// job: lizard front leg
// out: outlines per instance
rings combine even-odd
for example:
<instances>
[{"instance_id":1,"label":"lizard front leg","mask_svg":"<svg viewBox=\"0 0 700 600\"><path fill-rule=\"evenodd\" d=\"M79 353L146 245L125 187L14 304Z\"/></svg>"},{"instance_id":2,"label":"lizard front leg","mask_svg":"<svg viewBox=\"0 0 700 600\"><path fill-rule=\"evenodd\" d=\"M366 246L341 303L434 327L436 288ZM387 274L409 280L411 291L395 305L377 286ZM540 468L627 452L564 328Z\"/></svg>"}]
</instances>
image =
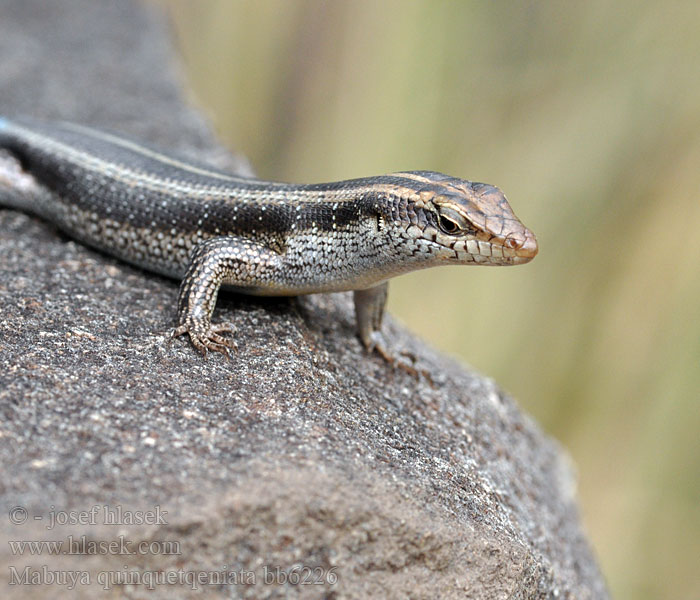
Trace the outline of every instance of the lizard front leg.
<instances>
[{"instance_id":1,"label":"lizard front leg","mask_svg":"<svg viewBox=\"0 0 700 600\"><path fill-rule=\"evenodd\" d=\"M397 357L388 349L381 328L388 295L388 281L377 286L367 289L354 291L354 300L357 324L358 334L368 352L376 351L387 362L414 375L419 374L418 370L402 356Z\"/></svg>"},{"instance_id":2,"label":"lizard front leg","mask_svg":"<svg viewBox=\"0 0 700 600\"><path fill-rule=\"evenodd\" d=\"M178 326L173 333L173 337L187 333L193 345L205 355L209 349L228 355L228 348L237 349L234 339L220 335L226 332L235 334L235 328L231 323L211 324L211 317L215 307L219 290L222 284L237 286L242 288L254 286L263 282L270 273L279 267L280 255L266 247L243 238L233 237L215 237L198 244L191 257L189 266L181 284L178 303Z\"/></svg>"},{"instance_id":3,"label":"lizard front leg","mask_svg":"<svg viewBox=\"0 0 700 600\"><path fill-rule=\"evenodd\" d=\"M354 291L354 300L358 334L367 351L371 352L375 350L391 363L392 359L387 350L381 331L383 316L388 294L388 281L372 288Z\"/></svg>"},{"instance_id":4,"label":"lizard front leg","mask_svg":"<svg viewBox=\"0 0 700 600\"><path fill-rule=\"evenodd\" d=\"M388 281L377 286L367 289L354 291L354 297L358 334L368 352L376 351L387 362L413 375L423 374L430 379L429 375L425 371L414 368L415 358L411 353L401 353L402 356L397 357L388 349L381 329L384 312L388 294ZM406 358L411 357L410 363Z\"/></svg>"}]
</instances>

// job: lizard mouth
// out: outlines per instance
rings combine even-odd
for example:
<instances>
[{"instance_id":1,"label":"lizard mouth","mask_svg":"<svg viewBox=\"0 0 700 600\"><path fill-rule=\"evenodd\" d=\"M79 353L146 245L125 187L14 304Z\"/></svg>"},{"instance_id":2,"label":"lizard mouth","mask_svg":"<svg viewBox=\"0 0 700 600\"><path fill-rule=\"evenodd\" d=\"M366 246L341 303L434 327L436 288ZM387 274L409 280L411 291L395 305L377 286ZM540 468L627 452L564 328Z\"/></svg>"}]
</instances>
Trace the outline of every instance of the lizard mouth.
<instances>
[{"instance_id":1,"label":"lizard mouth","mask_svg":"<svg viewBox=\"0 0 700 600\"><path fill-rule=\"evenodd\" d=\"M470 239L450 246L451 249L459 254L465 253L469 257L468 262L487 265L515 265L524 264L532 260L538 254L538 245L535 237L531 234L520 237L510 236L503 240L493 239L489 241Z\"/></svg>"}]
</instances>

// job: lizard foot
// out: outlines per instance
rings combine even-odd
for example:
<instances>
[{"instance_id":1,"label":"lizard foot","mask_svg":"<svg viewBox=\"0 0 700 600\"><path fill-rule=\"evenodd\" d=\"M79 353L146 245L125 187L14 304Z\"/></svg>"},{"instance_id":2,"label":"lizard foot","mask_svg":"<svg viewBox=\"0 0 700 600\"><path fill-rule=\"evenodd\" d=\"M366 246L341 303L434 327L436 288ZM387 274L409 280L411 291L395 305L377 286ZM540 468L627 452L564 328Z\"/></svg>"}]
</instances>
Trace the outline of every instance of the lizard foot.
<instances>
[{"instance_id":1,"label":"lizard foot","mask_svg":"<svg viewBox=\"0 0 700 600\"><path fill-rule=\"evenodd\" d=\"M226 323L214 324L188 319L173 331L172 337L176 337L187 333L194 347L198 349L206 357L209 350L219 352L230 358L229 349L236 351L239 349L234 339L220 335L222 333L235 333L235 327L230 323Z\"/></svg>"},{"instance_id":2,"label":"lizard foot","mask_svg":"<svg viewBox=\"0 0 700 600\"><path fill-rule=\"evenodd\" d=\"M400 369L418 379L421 376L425 377L430 384L433 385L433 380L430 374L427 370L416 367L417 358L414 354L406 351L402 351L397 355L388 350L384 338L380 332L376 331L371 334L371 339L370 343L367 347L368 352L376 352L388 363L396 369Z\"/></svg>"}]
</instances>

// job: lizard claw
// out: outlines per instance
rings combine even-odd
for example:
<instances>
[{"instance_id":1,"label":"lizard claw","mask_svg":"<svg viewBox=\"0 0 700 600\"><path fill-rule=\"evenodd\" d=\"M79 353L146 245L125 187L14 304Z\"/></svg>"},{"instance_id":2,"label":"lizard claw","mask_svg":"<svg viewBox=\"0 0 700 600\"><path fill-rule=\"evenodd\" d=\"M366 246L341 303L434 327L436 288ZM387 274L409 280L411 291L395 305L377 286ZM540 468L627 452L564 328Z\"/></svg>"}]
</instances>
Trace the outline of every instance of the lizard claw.
<instances>
[{"instance_id":1,"label":"lizard claw","mask_svg":"<svg viewBox=\"0 0 700 600\"><path fill-rule=\"evenodd\" d=\"M230 359L229 349L237 351L238 347L234 339L218 335L221 333L235 333L235 327L229 323L213 324L189 319L179 326L172 332L172 337L177 337L186 333L188 334L193 345L197 349L206 357L210 351L220 352Z\"/></svg>"},{"instance_id":2,"label":"lizard claw","mask_svg":"<svg viewBox=\"0 0 700 600\"><path fill-rule=\"evenodd\" d=\"M418 369L415 367L416 357L409 352L401 352L397 355L387 349L384 337L379 331L373 331L370 336L370 341L366 348L369 353L375 352L393 367L401 370L417 378L421 375L432 381L428 372L423 369Z\"/></svg>"},{"instance_id":3,"label":"lizard claw","mask_svg":"<svg viewBox=\"0 0 700 600\"><path fill-rule=\"evenodd\" d=\"M414 354L406 351L402 351L397 355L388 350L383 335L378 330L371 333L370 342L367 347L369 353L375 352L394 368L402 370L414 377L419 378L421 375L426 378L431 385L433 385L433 380L430 374L427 370L418 368L415 366L417 359Z\"/></svg>"}]
</instances>

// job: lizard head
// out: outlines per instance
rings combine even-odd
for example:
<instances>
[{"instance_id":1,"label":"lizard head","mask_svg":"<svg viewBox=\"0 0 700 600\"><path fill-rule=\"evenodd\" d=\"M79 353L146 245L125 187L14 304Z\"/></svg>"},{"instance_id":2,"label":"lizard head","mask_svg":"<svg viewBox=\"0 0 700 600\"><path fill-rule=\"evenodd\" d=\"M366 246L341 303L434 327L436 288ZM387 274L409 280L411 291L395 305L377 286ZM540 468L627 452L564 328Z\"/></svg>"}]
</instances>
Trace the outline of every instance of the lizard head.
<instances>
[{"instance_id":1,"label":"lizard head","mask_svg":"<svg viewBox=\"0 0 700 600\"><path fill-rule=\"evenodd\" d=\"M437 260L455 264L512 265L528 263L539 252L535 235L519 221L513 212L504 194L497 188L487 184L472 182L429 171L399 172L395 176L412 180L408 214L411 224L405 232Z\"/></svg>"}]
</instances>

